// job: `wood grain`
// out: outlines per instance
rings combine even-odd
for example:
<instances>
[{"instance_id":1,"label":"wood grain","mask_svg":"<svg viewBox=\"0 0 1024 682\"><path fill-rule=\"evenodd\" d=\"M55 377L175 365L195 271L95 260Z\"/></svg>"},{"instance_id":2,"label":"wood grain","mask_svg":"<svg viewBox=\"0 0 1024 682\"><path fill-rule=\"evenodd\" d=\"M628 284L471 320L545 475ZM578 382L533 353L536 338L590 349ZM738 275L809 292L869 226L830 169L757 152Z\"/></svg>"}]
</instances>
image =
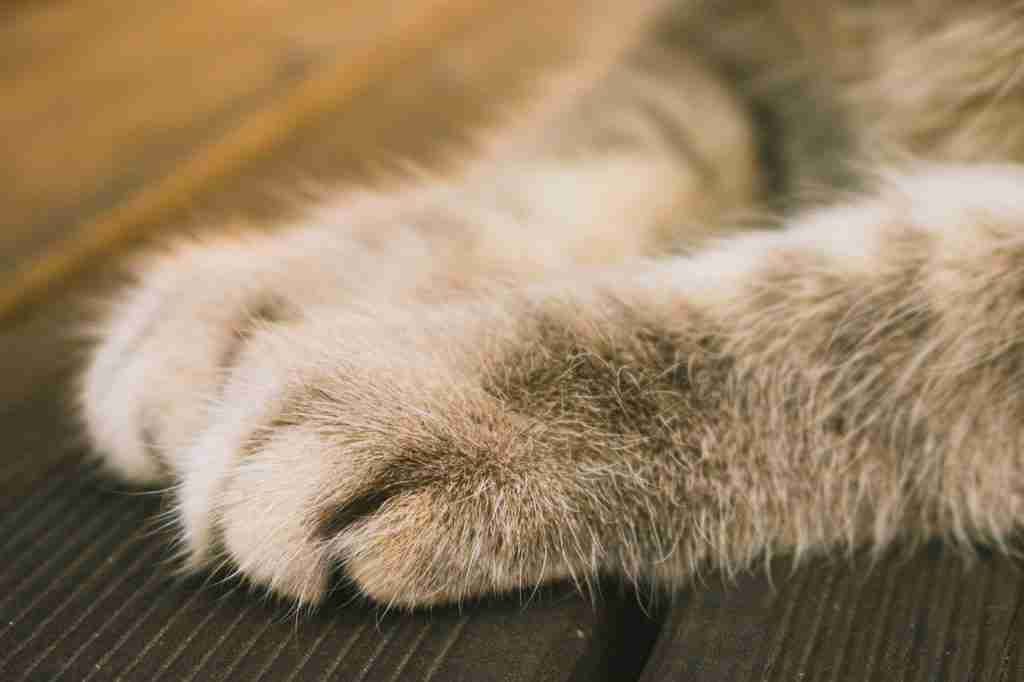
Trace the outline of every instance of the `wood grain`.
<instances>
[{"instance_id":1,"label":"wood grain","mask_svg":"<svg viewBox=\"0 0 1024 682\"><path fill-rule=\"evenodd\" d=\"M8 189L3 202L3 230L0 239L0 271L9 284L0 290L0 316L31 290L36 290L119 239L129 225L137 225L268 150L308 118L357 92L377 75L454 30L484 3L473 0L435 0L411 5L413 10L395 15L387 3L340 3L321 0L218 3L187 1L157 5L92 0L84 3L43 4L7 18L0 30L0 45L4 45L0 124L6 140L0 179Z\"/></svg>"},{"instance_id":2,"label":"wood grain","mask_svg":"<svg viewBox=\"0 0 1024 682\"><path fill-rule=\"evenodd\" d=\"M304 0L222 1L182 0L154 5L123 0L79 0L54 2L22 2L6 6L0 15L0 177L5 190L0 200L0 319L11 316L89 263L101 260L127 241L169 225L222 214L265 215L267 207L300 193L300 184L366 178L370 168L397 167L397 158L430 164L446 149L465 143L467 131L493 120L497 111L526 91L538 71L593 44L594 36L614 30L612 6L599 0L528 0L513 4L490 0L418 0L411 2Z\"/></svg>"}]
</instances>

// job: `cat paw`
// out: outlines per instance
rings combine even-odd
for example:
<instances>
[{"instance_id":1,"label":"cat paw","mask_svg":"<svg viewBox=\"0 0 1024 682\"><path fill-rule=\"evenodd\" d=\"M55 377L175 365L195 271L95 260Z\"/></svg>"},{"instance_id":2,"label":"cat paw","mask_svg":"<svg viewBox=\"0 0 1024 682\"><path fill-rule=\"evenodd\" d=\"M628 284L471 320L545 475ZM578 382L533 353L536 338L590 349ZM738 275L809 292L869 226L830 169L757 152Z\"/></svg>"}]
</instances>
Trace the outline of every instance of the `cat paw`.
<instances>
[{"instance_id":1,"label":"cat paw","mask_svg":"<svg viewBox=\"0 0 1024 682\"><path fill-rule=\"evenodd\" d=\"M83 377L83 409L88 433L105 466L121 478L139 484L170 484L182 558L187 569L200 570L227 563L248 580L304 604L319 601L339 568L365 595L385 604L418 606L533 585L558 573L558 561L527 550L532 517L508 501L525 489L523 476L494 476L516 447L518 418L503 412L475 384L467 346L470 336L452 332L453 322L395 311L389 320L386 305L374 304L372 317L314 296L258 258L243 262L227 247L183 252L151 269L118 306Z\"/></svg>"},{"instance_id":2,"label":"cat paw","mask_svg":"<svg viewBox=\"0 0 1024 682\"><path fill-rule=\"evenodd\" d=\"M317 602L330 587L332 576L341 573L364 595L385 604L409 607L456 601L473 596L535 585L564 573L561 563L540 538L556 486L543 486L522 468L533 454L526 445L523 419L503 409L475 383L467 350L402 322L316 311L299 324L258 330L244 349L212 415L212 424L185 456L176 493L186 563L195 569L226 561L249 580L300 602Z\"/></svg>"},{"instance_id":3,"label":"cat paw","mask_svg":"<svg viewBox=\"0 0 1024 682\"><path fill-rule=\"evenodd\" d=\"M647 419L665 397L679 363L674 356L661 358L667 365L640 373L638 361L661 348L631 327L620 341L605 323L578 323L576 305L541 313L535 304L514 301L406 306L376 302L362 310L350 305L308 303L299 298L266 298L266 292L302 292L301 288L239 286L232 294L206 295L200 275L155 274L129 299L86 374L86 419L94 440L111 468L130 480L170 482L184 565L195 571L226 564L253 583L304 604L320 601L339 572L367 597L392 606L415 607L522 589L567 577L585 584L607 569L630 576L637 572L637 557L616 554L622 538L637 533L635 518L617 513L650 492L649 472L622 455L646 442ZM570 382L585 379L583 394Z\"/></svg>"},{"instance_id":4,"label":"cat paw","mask_svg":"<svg viewBox=\"0 0 1024 682\"><path fill-rule=\"evenodd\" d=\"M127 288L97 332L98 342L80 379L80 403L86 433L105 468L126 481L144 485L173 482L180 468L179 457L208 424L209 405L215 401L243 346L255 330L299 319L303 305L329 297L335 279L324 268L294 267L288 249L265 238L254 237L216 244L188 245L153 258L142 271L135 286Z\"/></svg>"}]
</instances>

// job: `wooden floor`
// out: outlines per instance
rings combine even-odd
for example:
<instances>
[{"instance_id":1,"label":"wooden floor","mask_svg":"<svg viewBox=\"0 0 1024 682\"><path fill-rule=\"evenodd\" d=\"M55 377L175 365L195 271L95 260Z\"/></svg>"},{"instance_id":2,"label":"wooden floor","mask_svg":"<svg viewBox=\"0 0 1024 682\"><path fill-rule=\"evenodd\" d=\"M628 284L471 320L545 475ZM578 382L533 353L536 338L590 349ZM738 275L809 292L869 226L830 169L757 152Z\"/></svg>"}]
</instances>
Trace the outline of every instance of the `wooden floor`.
<instances>
[{"instance_id":1,"label":"wooden floor","mask_svg":"<svg viewBox=\"0 0 1024 682\"><path fill-rule=\"evenodd\" d=\"M160 498L125 494L87 473L86 454L75 438L68 396L77 343L72 332L77 299L102 285L118 260L142 241L172 230L281 216L312 191L353 182L390 182L405 159L440 168L458 159L468 133L490 121L497 105L518 95L539 67L572 54L579 22L592 20L610 6L605 0L418 0L399 3L377 0L176 0L145 4L126 0L9 0L0 7L0 340L0 680L32 680L577 680L1024 680L1024 586L1017 561L987 554L970 567L939 546L876 564L819 561L792 573L786 564L731 582L714 575L670 603L647 607L611 586L594 604L559 587L535 598L527 608L514 599L408 616L382 615L340 592L325 611L296 621L286 606L255 599L235 582L177 582L164 562L167 539L151 531Z\"/></svg>"},{"instance_id":2,"label":"wooden floor","mask_svg":"<svg viewBox=\"0 0 1024 682\"><path fill-rule=\"evenodd\" d=\"M285 210L314 185L388 180L410 162L435 167L466 153L467 134L494 120L494 112L521 94L538 69L583 48L572 40L579 21L600 25L607 8L601 1L569 0L418 0L414 2L311 0L175 0L158 4L116 0L24 0L0 7L0 208L0 317L13 315L46 290L136 238L176 225L263 218Z\"/></svg>"}]
</instances>

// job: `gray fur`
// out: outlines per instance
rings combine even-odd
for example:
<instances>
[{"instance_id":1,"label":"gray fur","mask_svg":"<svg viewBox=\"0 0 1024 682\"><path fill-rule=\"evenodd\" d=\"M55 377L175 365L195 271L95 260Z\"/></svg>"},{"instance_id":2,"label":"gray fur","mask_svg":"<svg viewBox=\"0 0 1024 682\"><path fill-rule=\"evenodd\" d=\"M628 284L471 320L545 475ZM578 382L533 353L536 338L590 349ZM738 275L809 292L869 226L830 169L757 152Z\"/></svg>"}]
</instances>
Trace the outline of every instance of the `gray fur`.
<instances>
[{"instance_id":1,"label":"gray fur","mask_svg":"<svg viewBox=\"0 0 1024 682\"><path fill-rule=\"evenodd\" d=\"M673 589L707 566L735 571L775 555L878 548L942 537L967 548L980 541L1007 547L1024 514L1024 359L1024 144L1024 21L1017 2L721 1L669 8L649 33L545 124L454 178L433 178L384 196L350 195L275 234L180 246L155 258L115 306L82 381L85 428L109 469L136 483L173 483L183 556L192 569L225 560L252 581L304 602L319 599L336 564L367 595L384 603L415 607L567 579L586 586L603 574ZM782 208L782 228L738 235L726 225ZM620 10L635 24L650 7ZM672 249L691 255L650 259Z\"/></svg>"}]
</instances>

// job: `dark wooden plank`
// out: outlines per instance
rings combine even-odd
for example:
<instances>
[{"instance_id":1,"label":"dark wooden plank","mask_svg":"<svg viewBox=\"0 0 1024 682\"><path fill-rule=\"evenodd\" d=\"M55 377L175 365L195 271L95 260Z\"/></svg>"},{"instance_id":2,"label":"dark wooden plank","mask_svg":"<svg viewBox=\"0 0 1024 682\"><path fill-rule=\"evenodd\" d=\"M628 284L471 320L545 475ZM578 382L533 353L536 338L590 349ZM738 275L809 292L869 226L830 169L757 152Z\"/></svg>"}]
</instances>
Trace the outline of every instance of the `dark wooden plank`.
<instances>
[{"instance_id":1,"label":"dark wooden plank","mask_svg":"<svg viewBox=\"0 0 1024 682\"><path fill-rule=\"evenodd\" d=\"M166 564L165 538L152 535L149 522L159 508L159 500L112 491L95 482L83 484L73 476L32 512L48 522L33 530L31 542L23 542L0 561L0 672L5 680L159 680L206 680L309 679L557 680L573 679L579 669L588 670L587 679L606 679L617 634L609 617L615 612L615 604L592 605L574 595L555 592L540 596L526 609L515 599L418 614L384 614L340 594L315 614L296 616L287 605L268 602L235 581L205 585L200 581L174 582ZM64 466L49 471L50 479L68 476Z\"/></svg>"},{"instance_id":2,"label":"dark wooden plank","mask_svg":"<svg viewBox=\"0 0 1024 682\"><path fill-rule=\"evenodd\" d=\"M774 584L765 571L742 576L733 584L725 584L716 576L682 596L672 609L642 678L643 682L686 680L717 682L816 680L867 682L946 680L994 681L1020 679L1020 649L1024 644L1024 625L1019 614L1024 603L1024 583L1018 561L986 552L970 564L954 550L935 544L908 557L894 554L873 565L865 558L852 562L817 560L792 573L784 561L774 564Z\"/></svg>"}]
</instances>

